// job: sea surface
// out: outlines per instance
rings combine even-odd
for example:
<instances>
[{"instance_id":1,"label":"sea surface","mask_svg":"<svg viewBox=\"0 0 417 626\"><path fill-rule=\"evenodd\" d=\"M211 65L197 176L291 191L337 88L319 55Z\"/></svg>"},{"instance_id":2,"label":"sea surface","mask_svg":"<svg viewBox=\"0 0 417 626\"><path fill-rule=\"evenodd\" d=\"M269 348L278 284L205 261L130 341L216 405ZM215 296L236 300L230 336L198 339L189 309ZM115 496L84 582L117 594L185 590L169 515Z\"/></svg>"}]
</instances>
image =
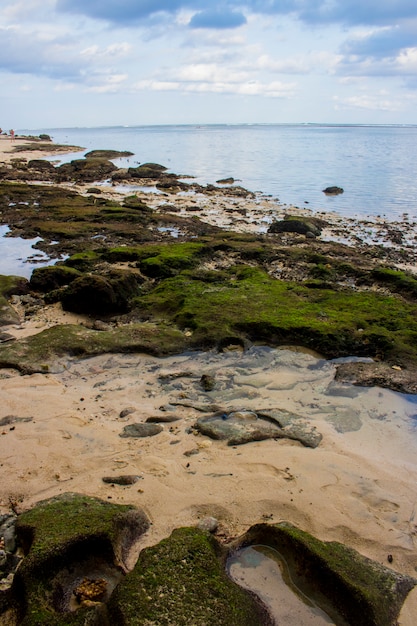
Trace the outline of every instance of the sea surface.
<instances>
[{"instance_id":1,"label":"sea surface","mask_svg":"<svg viewBox=\"0 0 417 626\"><path fill-rule=\"evenodd\" d=\"M96 149L130 150L135 155L128 160L116 164L133 166L137 163L154 162L164 165L172 172L193 176L201 183L214 183L219 179L231 176L252 191L259 191L278 199L284 204L310 208L316 211L334 211L344 216L361 217L379 215L389 220L401 219L405 212L410 218L417 217L417 126L384 126L255 124L251 125L191 125L40 129L19 129L18 134L30 134L49 133L56 143L66 143L83 147L87 150ZM332 184L344 188L344 194L334 197L327 197L322 190ZM63 159L69 160L75 156L71 154Z\"/></svg>"}]
</instances>

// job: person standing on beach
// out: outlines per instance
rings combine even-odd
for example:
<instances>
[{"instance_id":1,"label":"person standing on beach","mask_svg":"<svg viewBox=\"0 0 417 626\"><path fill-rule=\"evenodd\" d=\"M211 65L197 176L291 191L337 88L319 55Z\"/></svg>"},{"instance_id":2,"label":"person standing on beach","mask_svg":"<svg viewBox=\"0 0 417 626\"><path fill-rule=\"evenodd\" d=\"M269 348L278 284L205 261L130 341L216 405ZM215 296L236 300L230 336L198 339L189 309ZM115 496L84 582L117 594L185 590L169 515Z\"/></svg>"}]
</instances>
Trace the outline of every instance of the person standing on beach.
<instances>
[{"instance_id":1,"label":"person standing on beach","mask_svg":"<svg viewBox=\"0 0 417 626\"><path fill-rule=\"evenodd\" d=\"M11 140L12 142L15 138L15 132L12 128L9 132Z\"/></svg>"}]
</instances>

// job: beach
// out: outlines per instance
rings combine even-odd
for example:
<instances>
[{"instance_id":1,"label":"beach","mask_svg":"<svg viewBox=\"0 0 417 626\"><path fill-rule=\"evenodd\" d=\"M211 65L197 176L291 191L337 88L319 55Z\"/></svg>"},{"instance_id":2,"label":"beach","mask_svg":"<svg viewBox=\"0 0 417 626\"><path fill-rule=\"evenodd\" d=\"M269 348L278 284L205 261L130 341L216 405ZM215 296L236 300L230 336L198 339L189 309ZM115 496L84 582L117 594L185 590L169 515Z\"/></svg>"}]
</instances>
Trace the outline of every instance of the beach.
<instances>
[{"instance_id":1,"label":"beach","mask_svg":"<svg viewBox=\"0 0 417 626\"><path fill-rule=\"evenodd\" d=\"M287 521L325 541L339 541L404 574L416 577L417 507L417 437L413 398L375 387L368 390L334 382L336 364L308 351L254 347L246 353L232 345L230 350L156 358L143 354L108 354L82 360L68 357L59 359L53 371L23 375L12 369L0 369L0 391L2 399L0 438L0 510L20 512L49 497L70 491L143 508L153 524L131 555L132 565L140 549L158 542L176 528L195 524L209 516L217 519L222 540L238 537L254 523ZM232 447L196 432L194 423L212 404L230 412L278 408L294 412L313 425L324 438L314 450L290 439L271 439ZM193 201L198 205L198 216L205 222L249 233L294 209L273 205L265 198L229 199L204 197L204 203L185 196L177 200L178 215L193 215ZM328 215L324 238L356 240L359 249L381 241L391 231L402 228L377 219L366 224ZM22 313L21 322L5 328L13 337L23 338L59 323L90 322L89 317L65 312L55 303L26 320ZM141 439L121 437L125 425L144 422L155 417L163 427L159 434ZM12 153L11 148L27 141L0 136L0 161L8 163L15 158L33 159L46 156L45 152ZM417 612L417 590L410 592L399 620L400 626L413 626ZM103 476L138 475L137 482L127 486L104 483ZM129 193L129 189L102 185L103 196L120 197ZM201 387L201 375L212 375L216 383L211 391ZM405 221L402 226L410 242L414 241L416 226ZM146 200L156 211L162 202L159 193ZM408 258L397 267L412 268L415 252L410 249ZM83 194L89 185L67 185ZM391 241L393 258L400 246ZM169 204L174 200L168 193L163 200ZM236 204L245 211L236 217Z\"/></svg>"}]
</instances>

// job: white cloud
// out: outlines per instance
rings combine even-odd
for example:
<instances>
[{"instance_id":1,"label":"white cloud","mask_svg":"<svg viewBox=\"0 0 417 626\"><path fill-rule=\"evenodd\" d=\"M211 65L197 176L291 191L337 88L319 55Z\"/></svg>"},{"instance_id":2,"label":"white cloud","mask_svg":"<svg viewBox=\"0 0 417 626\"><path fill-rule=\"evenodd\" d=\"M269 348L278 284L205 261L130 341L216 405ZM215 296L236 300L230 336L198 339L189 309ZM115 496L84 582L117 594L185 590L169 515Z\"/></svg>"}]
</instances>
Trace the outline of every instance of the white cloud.
<instances>
[{"instance_id":1,"label":"white cloud","mask_svg":"<svg viewBox=\"0 0 417 626\"><path fill-rule=\"evenodd\" d=\"M335 96L333 99L335 103L335 107L338 109L362 109L370 111L383 111L396 112L401 110L401 104L396 100L386 98L387 93L384 89L378 93L370 95L357 95L346 97Z\"/></svg>"},{"instance_id":2,"label":"white cloud","mask_svg":"<svg viewBox=\"0 0 417 626\"><path fill-rule=\"evenodd\" d=\"M276 98L288 98L295 95L297 88L296 83L285 83L278 81L264 83L260 81L234 82L219 81L207 82L188 82L172 81L144 80L136 83L133 87L137 90L168 91L179 91L185 93L205 93L228 94L251 96L262 96Z\"/></svg>"}]
</instances>

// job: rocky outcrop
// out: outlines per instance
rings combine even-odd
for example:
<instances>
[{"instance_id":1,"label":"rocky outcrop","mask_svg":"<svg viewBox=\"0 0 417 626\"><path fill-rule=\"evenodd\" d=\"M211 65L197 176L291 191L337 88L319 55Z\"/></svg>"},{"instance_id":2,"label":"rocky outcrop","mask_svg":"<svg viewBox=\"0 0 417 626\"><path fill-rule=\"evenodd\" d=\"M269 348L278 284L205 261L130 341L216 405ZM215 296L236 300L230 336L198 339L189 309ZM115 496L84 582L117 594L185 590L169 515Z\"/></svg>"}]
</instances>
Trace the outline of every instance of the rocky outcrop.
<instances>
[{"instance_id":1,"label":"rocky outcrop","mask_svg":"<svg viewBox=\"0 0 417 626\"><path fill-rule=\"evenodd\" d=\"M220 411L212 415L199 418L195 424L195 430L216 440L226 440L229 445L239 445L251 442L269 439L280 439L285 438L298 441L306 447L316 448L322 439L322 435L313 427L308 424L304 419L297 415L281 409L274 409L253 411L244 409L239 411L225 412Z\"/></svg>"}]
</instances>

